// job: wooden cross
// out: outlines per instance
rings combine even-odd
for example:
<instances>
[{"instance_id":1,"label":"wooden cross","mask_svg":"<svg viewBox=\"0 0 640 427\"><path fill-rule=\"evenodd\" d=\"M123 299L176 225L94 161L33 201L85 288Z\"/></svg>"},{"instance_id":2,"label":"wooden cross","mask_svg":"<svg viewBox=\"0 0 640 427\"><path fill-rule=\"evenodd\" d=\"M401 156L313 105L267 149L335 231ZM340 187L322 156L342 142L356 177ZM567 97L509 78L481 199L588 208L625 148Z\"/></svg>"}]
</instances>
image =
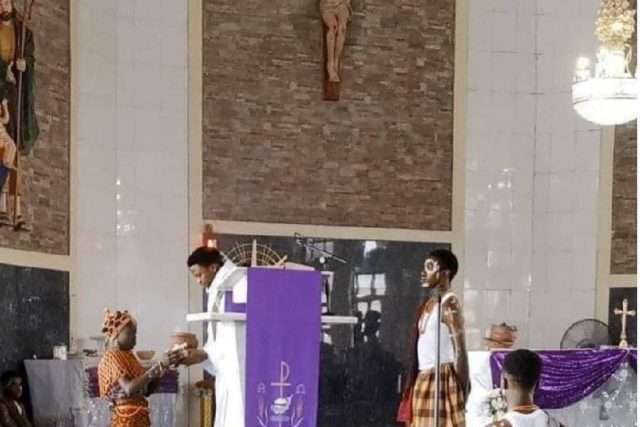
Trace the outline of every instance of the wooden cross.
<instances>
[{"instance_id":1,"label":"wooden cross","mask_svg":"<svg viewBox=\"0 0 640 427\"><path fill-rule=\"evenodd\" d=\"M618 309L614 309L614 315L621 315L621 333L619 347L623 348L627 348L628 346L626 331L626 324L627 316L636 316L636 310L628 310L628 299L625 298L622 303L622 310Z\"/></svg>"}]
</instances>

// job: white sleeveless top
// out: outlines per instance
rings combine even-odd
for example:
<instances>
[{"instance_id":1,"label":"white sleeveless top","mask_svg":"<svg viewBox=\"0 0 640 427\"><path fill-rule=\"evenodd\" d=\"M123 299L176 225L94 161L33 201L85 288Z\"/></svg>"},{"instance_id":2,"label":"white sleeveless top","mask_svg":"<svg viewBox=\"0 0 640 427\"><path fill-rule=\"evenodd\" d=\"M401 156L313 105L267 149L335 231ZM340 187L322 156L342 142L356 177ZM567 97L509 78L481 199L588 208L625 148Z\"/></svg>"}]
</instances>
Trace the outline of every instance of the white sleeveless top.
<instances>
[{"instance_id":1,"label":"white sleeveless top","mask_svg":"<svg viewBox=\"0 0 640 427\"><path fill-rule=\"evenodd\" d=\"M430 313L426 313L422 315L419 321L419 333L417 346L418 364L419 371L424 371L435 368L437 331L437 314L435 308ZM441 322L440 327L441 333L440 364L453 363L455 360L455 355L449 329L447 325ZM441 306L450 298L455 295L452 293L447 293L442 299Z\"/></svg>"},{"instance_id":2,"label":"white sleeveless top","mask_svg":"<svg viewBox=\"0 0 640 427\"><path fill-rule=\"evenodd\" d=\"M509 421L512 427L547 427L555 424L550 424L548 415L542 410L539 409L529 414L525 414L513 411L508 412L502 419Z\"/></svg>"}]
</instances>

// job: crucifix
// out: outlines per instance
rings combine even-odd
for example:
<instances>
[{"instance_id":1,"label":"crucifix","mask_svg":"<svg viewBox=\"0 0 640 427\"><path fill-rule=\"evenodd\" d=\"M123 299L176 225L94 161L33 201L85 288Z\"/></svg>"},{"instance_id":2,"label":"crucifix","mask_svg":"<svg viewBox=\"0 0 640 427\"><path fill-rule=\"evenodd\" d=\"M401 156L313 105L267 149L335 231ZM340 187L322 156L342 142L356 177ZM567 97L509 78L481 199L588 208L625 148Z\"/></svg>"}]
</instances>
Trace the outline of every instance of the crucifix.
<instances>
[{"instance_id":1,"label":"crucifix","mask_svg":"<svg viewBox=\"0 0 640 427\"><path fill-rule=\"evenodd\" d=\"M347 26L352 12L351 5L351 0L319 0L319 7L321 15L323 27L323 58L324 92L324 100L339 101L341 79L340 74L340 64L342 51L345 43Z\"/></svg>"},{"instance_id":2,"label":"crucifix","mask_svg":"<svg viewBox=\"0 0 640 427\"><path fill-rule=\"evenodd\" d=\"M614 315L621 315L621 333L619 347L623 348L627 348L628 346L626 331L626 325L627 315L632 317L636 315L636 310L628 310L628 299L625 298L622 303L622 310L618 309L614 309Z\"/></svg>"}]
</instances>

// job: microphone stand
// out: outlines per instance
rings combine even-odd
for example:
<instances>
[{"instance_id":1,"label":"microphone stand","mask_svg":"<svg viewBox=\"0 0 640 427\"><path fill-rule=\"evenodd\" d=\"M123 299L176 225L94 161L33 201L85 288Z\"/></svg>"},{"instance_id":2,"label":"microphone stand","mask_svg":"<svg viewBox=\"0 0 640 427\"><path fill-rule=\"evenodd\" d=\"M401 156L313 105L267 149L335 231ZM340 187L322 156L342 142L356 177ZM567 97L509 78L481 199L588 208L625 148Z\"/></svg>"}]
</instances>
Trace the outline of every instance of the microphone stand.
<instances>
[{"instance_id":1,"label":"microphone stand","mask_svg":"<svg viewBox=\"0 0 640 427\"><path fill-rule=\"evenodd\" d=\"M437 295L437 311L436 346L435 369L435 380L436 384L435 391L435 398L434 413L435 427L440 427L440 392L441 394L440 385L440 378L441 374L440 369L441 337L441 309L442 295L436 287Z\"/></svg>"},{"instance_id":2,"label":"microphone stand","mask_svg":"<svg viewBox=\"0 0 640 427\"><path fill-rule=\"evenodd\" d=\"M295 231L294 236L298 245L310 251L319 253L321 256L319 261L322 266L323 271L327 271L327 260L330 259L342 264L348 264L347 260L338 256L333 253L326 250L305 242L305 241L314 241L311 239L303 236L296 232ZM324 315L332 315L334 314L331 309L331 305L329 284L327 279L323 277L324 284L324 288L327 304L327 313ZM322 240L323 242L328 240Z\"/></svg>"}]
</instances>

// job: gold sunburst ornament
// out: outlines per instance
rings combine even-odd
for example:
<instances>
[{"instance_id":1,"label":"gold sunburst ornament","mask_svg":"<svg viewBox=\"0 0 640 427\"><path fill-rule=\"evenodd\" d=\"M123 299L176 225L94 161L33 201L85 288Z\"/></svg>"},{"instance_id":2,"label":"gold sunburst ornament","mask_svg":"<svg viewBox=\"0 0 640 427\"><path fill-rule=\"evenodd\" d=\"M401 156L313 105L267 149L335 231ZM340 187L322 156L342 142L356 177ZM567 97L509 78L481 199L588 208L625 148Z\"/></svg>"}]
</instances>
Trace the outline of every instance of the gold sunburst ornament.
<instances>
[{"instance_id":1,"label":"gold sunburst ornament","mask_svg":"<svg viewBox=\"0 0 640 427\"><path fill-rule=\"evenodd\" d=\"M250 243L236 243L229 251L225 251L224 254L227 258L235 264L241 266L249 266L253 267L262 266L273 266L282 265L286 260L288 256L282 256L279 254L268 245L260 244L255 240Z\"/></svg>"},{"instance_id":2,"label":"gold sunburst ornament","mask_svg":"<svg viewBox=\"0 0 640 427\"><path fill-rule=\"evenodd\" d=\"M599 9L595 33L601 45L597 55L597 62L592 77L589 58L583 57L579 58L577 62L572 93L574 108L578 114L587 120L602 125L615 125L628 122L636 118L638 113L638 81L632 74L630 68L633 52L632 46L629 42L635 29L635 10L631 9L629 0L603 0Z\"/></svg>"}]
</instances>

